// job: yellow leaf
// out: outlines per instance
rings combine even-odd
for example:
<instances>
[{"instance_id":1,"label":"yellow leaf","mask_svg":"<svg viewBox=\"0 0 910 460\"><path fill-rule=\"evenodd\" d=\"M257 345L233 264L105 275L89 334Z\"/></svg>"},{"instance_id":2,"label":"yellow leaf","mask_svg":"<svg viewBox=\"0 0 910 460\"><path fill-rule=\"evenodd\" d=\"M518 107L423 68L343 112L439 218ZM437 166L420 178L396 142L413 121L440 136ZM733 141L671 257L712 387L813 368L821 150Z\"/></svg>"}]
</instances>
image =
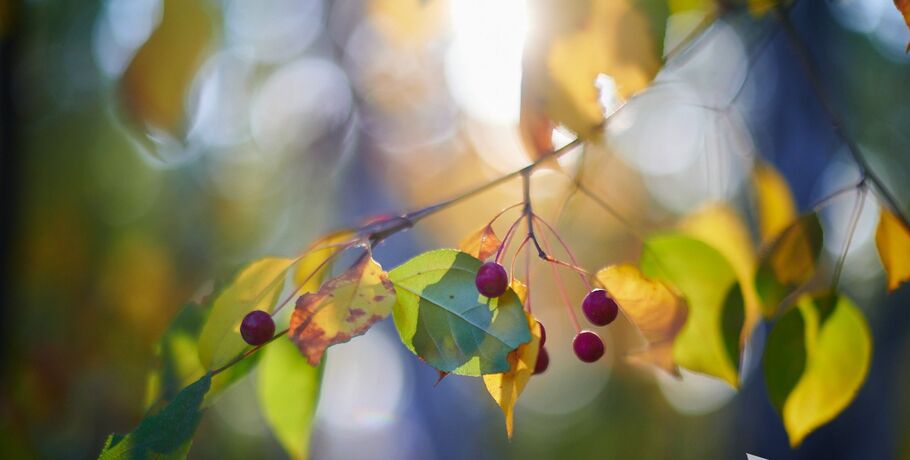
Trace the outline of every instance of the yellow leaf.
<instances>
[{"instance_id":1,"label":"yellow leaf","mask_svg":"<svg viewBox=\"0 0 910 460\"><path fill-rule=\"evenodd\" d=\"M523 58L522 111L526 116L520 122L536 126L522 126L522 133L535 133L540 122L533 114L544 113L552 121L563 125L584 139L593 139L599 137L603 114L595 81L600 73L613 78L618 96L625 98L645 88L655 76L660 64L648 19L628 0L585 0L578 2L564 2L557 0L535 0L529 4L534 34L526 44Z\"/></svg>"},{"instance_id":2,"label":"yellow leaf","mask_svg":"<svg viewBox=\"0 0 910 460\"><path fill-rule=\"evenodd\" d=\"M841 296L826 307L806 296L800 301L799 310L805 321L806 360L804 371L783 405L782 413L784 424L792 447L798 446L808 434L831 420L849 405L864 381L870 365L872 345L868 326L862 314L848 298Z\"/></svg>"},{"instance_id":3,"label":"yellow leaf","mask_svg":"<svg viewBox=\"0 0 910 460\"><path fill-rule=\"evenodd\" d=\"M354 231L347 229L333 232L320 238L313 242L297 263L297 267L293 277L294 285L298 287L300 293L311 292L318 290L323 281L325 274L330 267L330 263L324 263L327 259L345 248L345 243L351 241L355 235Z\"/></svg>"},{"instance_id":4,"label":"yellow leaf","mask_svg":"<svg viewBox=\"0 0 910 460\"><path fill-rule=\"evenodd\" d=\"M648 279L633 265L623 264L610 266L599 271L596 275L596 280L617 302L622 312L640 331L648 344L648 349L630 356L630 361L656 365L678 377L678 368L672 357L673 342L686 321L687 309L684 301L660 281Z\"/></svg>"},{"instance_id":5,"label":"yellow leaf","mask_svg":"<svg viewBox=\"0 0 910 460\"><path fill-rule=\"evenodd\" d=\"M492 397L504 412L507 434L510 439L513 432L513 425L514 405L534 371L539 350L541 332L540 327L535 317L531 314L526 312L528 324L531 334L531 341L525 344L519 345L517 349L509 353L508 358L510 365L509 371L503 373L483 375L485 386Z\"/></svg>"},{"instance_id":6,"label":"yellow leaf","mask_svg":"<svg viewBox=\"0 0 910 460\"><path fill-rule=\"evenodd\" d=\"M121 82L121 95L126 110L139 124L168 132L172 135L183 135L185 117L184 102L191 83L208 50L214 29L212 15L207 1L195 0L164 0L162 20L144 45L140 47L123 74Z\"/></svg>"},{"instance_id":7,"label":"yellow leaf","mask_svg":"<svg viewBox=\"0 0 910 460\"><path fill-rule=\"evenodd\" d=\"M396 299L394 288L387 274L369 254L364 254L361 259L345 272L329 281L316 293L306 293L299 298L291 318L288 334L312 366L318 364L326 348L332 345L345 342L356 336L364 334L373 324L389 315Z\"/></svg>"},{"instance_id":8,"label":"yellow leaf","mask_svg":"<svg viewBox=\"0 0 910 460\"><path fill-rule=\"evenodd\" d=\"M782 301L799 287L814 277L823 239L822 229L817 214L813 213L801 217L789 226L774 239L761 257L755 279L756 290L759 296L765 316L772 317Z\"/></svg>"},{"instance_id":9,"label":"yellow leaf","mask_svg":"<svg viewBox=\"0 0 910 460\"><path fill-rule=\"evenodd\" d=\"M748 4L747 2L749 12L754 16L758 17L762 16L775 7L780 3L780 0L748 0Z\"/></svg>"},{"instance_id":10,"label":"yellow leaf","mask_svg":"<svg viewBox=\"0 0 910 460\"><path fill-rule=\"evenodd\" d=\"M760 235L763 243L767 243L794 221L797 217L797 209L790 189L785 179L773 166L766 164L757 164L753 172L753 185L755 189L758 212Z\"/></svg>"},{"instance_id":11,"label":"yellow leaf","mask_svg":"<svg viewBox=\"0 0 910 460\"><path fill-rule=\"evenodd\" d=\"M882 208L876 234L876 245L888 279L888 290L893 291L902 283L910 279L910 232L896 216L887 209Z\"/></svg>"},{"instance_id":12,"label":"yellow leaf","mask_svg":"<svg viewBox=\"0 0 910 460\"><path fill-rule=\"evenodd\" d=\"M244 316L249 312L255 310L271 311L277 301L284 285L285 273L293 260L285 258L264 258L247 265L236 277L215 299L209 316L201 332L198 345L200 361L205 368L212 369L223 365L236 356L247 346L239 333L239 326Z\"/></svg>"},{"instance_id":13,"label":"yellow leaf","mask_svg":"<svg viewBox=\"0 0 910 460\"><path fill-rule=\"evenodd\" d=\"M459 243L459 247L462 251L471 255L482 261L486 260L495 254L498 250L501 244L501 240L496 235L492 227L489 224L469 235Z\"/></svg>"},{"instance_id":14,"label":"yellow leaf","mask_svg":"<svg viewBox=\"0 0 910 460\"><path fill-rule=\"evenodd\" d=\"M725 257L735 271L743 293L746 314L742 338L745 339L759 320L761 315L761 308L754 281L754 275L757 263L755 252L749 231L737 212L724 203L716 203L707 206L683 220L679 226L682 232L705 242Z\"/></svg>"}]
</instances>

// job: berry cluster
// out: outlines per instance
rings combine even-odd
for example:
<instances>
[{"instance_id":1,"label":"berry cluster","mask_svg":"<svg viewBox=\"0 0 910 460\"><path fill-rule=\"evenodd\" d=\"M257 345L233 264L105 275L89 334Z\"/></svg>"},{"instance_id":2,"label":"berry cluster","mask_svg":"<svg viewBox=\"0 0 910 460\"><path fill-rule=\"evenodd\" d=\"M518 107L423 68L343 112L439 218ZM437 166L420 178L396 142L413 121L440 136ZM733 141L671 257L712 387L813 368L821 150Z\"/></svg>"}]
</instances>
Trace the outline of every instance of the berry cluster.
<instances>
[{"instance_id":1,"label":"berry cluster","mask_svg":"<svg viewBox=\"0 0 910 460\"><path fill-rule=\"evenodd\" d=\"M619 310L617 302L604 289L592 289L585 297L582 303L582 310L587 319L595 326L605 326L613 322L617 317ZM506 292L509 282L509 275L503 266L496 262L487 262L480 267L475 279L475 284L479 293L487 297L493 298L501 296ZM597 333L587 330L579 330L574 338L572 343L574 352L581 361L589 363L595 362L603 356L605 351L604 343ZM549 355L545 347L546 337L546 328L538 321L541 333L540 348L534 374L544 373L549 364Z\"/></svg>"}]
</instances>

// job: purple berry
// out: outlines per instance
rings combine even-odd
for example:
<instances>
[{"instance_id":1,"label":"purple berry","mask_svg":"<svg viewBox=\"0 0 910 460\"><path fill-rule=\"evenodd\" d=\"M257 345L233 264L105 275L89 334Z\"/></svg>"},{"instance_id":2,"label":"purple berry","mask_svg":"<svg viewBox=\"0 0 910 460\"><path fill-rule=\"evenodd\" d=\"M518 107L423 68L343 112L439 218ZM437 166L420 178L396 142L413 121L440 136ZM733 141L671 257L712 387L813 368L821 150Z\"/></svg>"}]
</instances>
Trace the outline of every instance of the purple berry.
<instances>
[{"instance_id":1,"label":"purple berry","mask_svg":"<svg viewBox=\"0 0 910 460\"><path fill-rule=\"evenodd\" d=\"M503 295L506 291L508 286L509 278L507 273L503 266L495 262L487 262L480 267L475 278L475 284L479 293L490 298L495 298Z\"/></svg>"},{"instance_id":2,"label":"purple berry","mask_svg":"<svg viewBox=\"0 0 910 460\"><path fill-rule=\"evenodd\" d=\"M602 289L594 289L587 294L584 299L582 305L582 310L589 321L593 324L599 326L604 326L609 324L614 321L618 314L618 306L615 300Z\"/></svg>"},{"instance_id":3,"label":"purple berry","mask_svg":"<svg viewBox=\"0 0 910 460\"><path fill-rule=\"evenodd\" d=\"M267 312L260 310L256 310L247 314L242 321L240 328L241 335L246 343L256 346L264 344L271 339L275 331L275 324L272 318Z\"/></svg>"},{"instance_id":4,"label":"purple berry","mask_svg":"<svg viewBox=\"0 0 910 460\"><path fill-rule=\"evenodd\" d=\"M538 353L537 359L533 373L535 375L540 374L546 371L548 367L549 363L549 358L547 350L541 346Z\"/></svg>"},{"instance_id":5,"label":"purple berry","mask_svg":"<svg viewBox=\"0 0 910 460\"><path fill-rule=\"evenodd\" d=\"M573 340L573 348L576 355L581 361L589 363L595 362L603 356L605 350L603 342L597 334L591 331L582 331L577 334Z\"/></svg>"},{"instance_id":6,"label":"purple berry","mask_svg":"<svg viewBox=\"0 0 910 460\"><path fill-rule=\"evenodd\" d=\"M546 339L546 330L543 324L539 321L537 321L537 323L540 329L540 341L539 345L541 348L545 345Z\"/></svg>"}]
</instances>

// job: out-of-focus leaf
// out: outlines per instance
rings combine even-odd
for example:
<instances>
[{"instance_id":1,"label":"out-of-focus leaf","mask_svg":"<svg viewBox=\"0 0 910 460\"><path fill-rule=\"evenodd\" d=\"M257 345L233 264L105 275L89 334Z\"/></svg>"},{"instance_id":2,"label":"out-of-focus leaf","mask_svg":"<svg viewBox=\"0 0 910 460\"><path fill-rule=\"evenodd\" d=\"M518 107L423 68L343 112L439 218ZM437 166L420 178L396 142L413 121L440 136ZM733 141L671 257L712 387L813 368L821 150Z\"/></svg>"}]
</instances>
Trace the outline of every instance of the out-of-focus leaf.
<instances>
[{"instance_id":1,"label":"out-of-focus leaf","mask_svg":"<svg viewBox=\"0 0 910 460\"><path fill-rule=\"evenodd\" d=\"M188 452L196 429L202 416L200 407L211 384L211 374L205 374L202 378L179 392L173 401L156 414L144 418L134 431L124 436L114 434L109 437L99 457L102 460L113 460L117 459L130 460L167 458L172 459L185 458Z\"/></svg>"},{"instance_id":2,"label":"out-of-focus leaf","mask_svg":"<svg viewBox=\"0 0 910 460\"><path fill-rule=\"evenodd\" d=\"M784 177L771 165L763 163L758 163L753 170L752 182L756 195L756 204L758 212L758 219L761 241L766 244L797 219L797 208L790 189Z\"/></svg>"},{"instance_id":3,"label":"out-of-focus leaf","mask_svg":"<svg viewBox=\"0 0 910 460\"><path fill-rule=\"evenodd\" d=\"M736 273L728 261L716 250L701 241L682 234L666 234L651 238L646 242L640 261L641 269L645 276L669 283L683 293L688 305L688 319L674 342L673 355L677 364L691 370L720 378L734 387L738 387L739 346L745 315L742 303L731 302L738 294L730 290L739 290Z\"/></svg>"},{"instance_id":4,"label":"out-of-focus leaf","mask_svg":"<svg viewBox=\"0 0 910 460\"><path fill-rule=\"evenodd\" d=\"M761 308L754 281L754 275L757 262L754 248L749 231L739 214L727 205L722 203L716 203L705 207L683 220L679 226L682 232L702 241L715 249L725 257L735 271L742 293L746 315L742 339L745 340L761 317Z\"/></svg>"},{"instance_id":5,"label":"out-of-focus leaf","mask_svg":"<svg viewBox=\"0 0 910 460\"><path fill-rule=\"evenodd\" d=\"M290 340L278 339L271 343L262 351L263 355L258 377L258 393L259 401L264 417L278 440L292 459L304 459L308 457L310 433L318 399L323 366L311 366L300 354L296 346Z\"/></svg>"},{"instance_id":6,"label":"out-of-focus leaf","mask_svg":"<svg viewBox=\"0 0 910 460\"><path fill-rule=\"evenodd\" d=\"M531 313L526 313L528 326L531 334L531 341L525 344L519 345L517 349L507 354L510 367L507 372L495 374L488 374L483 376L485 386L492 397L504 412L507 434L510 439L513 432L513 426L514 407L517 400L534 371L537 359L541 334L539 325L535 317Z\"/></svg>"},{"instance_id":7,"label":"out-of-focus leaf","mask_svg":"<svg viewBox=\"0 0 910 460\"><path fill-rule=\"evenodd\" d=\"M851 403L866 377L870 365L872 348L869 328L863 315L849 299L843 296L825 295L813 298L803 295L797 307L787 313L776 323L769 336L764 355L764 368L767 388L772 402L781 414L792 447L799 445L809 433L833 419Z\"/></svg>"},{"instance_id":8,"label":"out-of-focus leaf","mask_svg":"<svg viewBox=\"0 0 910 460\"><path fill-rule=\"evenodd\" d=\"M199 355L202 365L207 369L212 369L223 365L238 355L247 345L239 334L239 326L244 316L252 310L272 311L284 286L285 272L293 261L286 258L263 258L245 266L229 285L225 287L215 299L208 319L202 329L199 340Z\"/></svg>"},{"instance_id":9,"label":"out-of-focus leaf","mask_svg":"<svg viewBox=\"0 0 910 460\"><path fill-rule=\"evenodd\" d=\"M813 213L801 217L780 233L761 256L755 279L755 283L764 314L769 317L774 315L782 301L799 287L814 277L823 241L822 228L817 215Z\"/></svg>"},{"instance_id":10,"label":"out-of-focus leaf","mask_svg":"<svg viewBox=\"0 0 910 460\"><path fill-rule=\"evenodd\" d=\"M298 262L293 277L294 284L300 293L314 292L319 289L329 268L330 264L324 262L338 252L344 249L343 244L353 239L356 233L348 228L330 233L314 241Z\"/></svg>"},{"instance_id":11,"label":"out-of-focus leaf","mask_svg":"<svg viewBox=\"0 0 910 460\"><path fill-rule=\"evenodd\" d=\"M910 0L894 0L894 4L903 17L906 24L909 29L910 27ZM908 44L905 51L910 53L910 42Z\"/></svg>"},{"instance_id":12,"label":"out-of-focus leaf","mask_svg":"<svg viewBox=\"0 0 910 460\"><path fill-rule=\"evenodd\" d=\"M365 254L345 272L330 280L316 293L307 293L298 298L295 310L291 317L288 335L311 365L318 365L327 347L336 344L345 342L356 336L362 335L376 322L388 316L396 300L395 291L387 274L377 262L369 254Z\"/></svg>"},{"instance_id":13,"label":"out-of-focus leaf","mask_svg":"<svg viewBox=\"0 0 910 460\"><path fill-rule=\"evenodd\" d=\"M893 291L902 283L910 279L910 230L889 210L882 208L876 234L876 245L888 279L888 290Z\"/></svg>"},{"instance_id":14,"label":"out-of-focus leaf","mask_svg":"<svg viewBox=\"0 0 910 460\"><path fill-rule=\"evenodd\" d=\"M492 226L488 224L469 235L459 243L459 249L482 261L486 260L495 254L501 245L501 241L497 236Z\"/></svg>"},{"instance_id":15,"label":"out-of-focus leaf","mask_svg":"<svg viewBox=\"0 0 910 460\"><path fill-rule=\"evenodd\" d=\"M408 349L441 372L473 376L506 372L510 369L508 354L520 345L531 341L531 336L521 302L511 287L498 299L488 299L478 293L474 281L481 262L468 254L453 249L440 249L421 254L389 272L399 299L393 311L395 323L401 340Z\"/></svg>"},{"instance_id":16,"label":"out-of-focus leaf","mask_svg":"<svg viewBox=\"0 0 910 460\"><path fill-rule=\"evenodd\" d=\"M686 321L687 309L684 300L675 294L662 282L646 278L637 267L627 264L609 266L597 272L596 280L617 302L624 314L640 331L648 344L648 348L628 356L631 362L655 365L678 377L679 371L672 354L673 343Z\"/></svg>"},{"instance_id":17,"label":"out-of-focus leaf","mask_svg":"<svg viewBox=\"0 0 910 460\"><path fill-rule=\"evenodd\" d=\"M368 0L367 5L367 18L373 27L390 40L397 46L405 46L424 43L444 30L447 2L439 0Z\"/></svg>"},{"instance_id":18,"label":"out-of-focus leaf","mask_svg":"<svg viewBox=\"0 0 910 460\"><path fill-rule=\"evenodd\" d=\"M121 80L121 93L123 104L128 113L140 125L167 132L176 137L181 137L185 128L184 102L191 83L205 56L214 33L214 21L207 0L164 0L162 20L145 44L140 47L126 69Z\"/></svg>"},{"instance_id":19,"label":"out-of-focus leaf","mask_svg":"<svg viewBox=\"0 0 910 460\"><path fill-rule=\"evenodd\" d=\"M651 24L635 3L627 0L588 0L573 2L564 2L557 0L534 0L528 4L534 33L526 43L523 59L522 106L520 123L527 142L533 144L541 125L540 114L545 114L548 119L565 126L584 139L598 138L604 116L595 82L599 74L606 74L614 80L617 94L624 98L643 89L651 82L660 66L660 61Z\"/></svg>"}]
</instances>

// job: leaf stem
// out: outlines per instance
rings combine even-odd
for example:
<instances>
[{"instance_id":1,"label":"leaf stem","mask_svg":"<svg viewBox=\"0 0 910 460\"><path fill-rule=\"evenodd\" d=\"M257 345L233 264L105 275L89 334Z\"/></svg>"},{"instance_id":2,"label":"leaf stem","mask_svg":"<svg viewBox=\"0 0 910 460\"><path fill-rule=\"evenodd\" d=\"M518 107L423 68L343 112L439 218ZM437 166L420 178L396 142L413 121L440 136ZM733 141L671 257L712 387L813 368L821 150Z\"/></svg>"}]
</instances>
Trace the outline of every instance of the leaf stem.
<instances>
[{"instance_id":1,"label":"leaf stem","mask_svg":"<svg viewBox=\"0 0 910 460\"><path fill-rule=\"evenodd\" d=\"M265 343L246 350L230 361L219 368L209 371L209 373L213 376L217 375L243 360L252 355L273 341L284 335L289 331L286 329L277 333Z\"/></svg>"},{"instance_id":2,"label":"leaf stem","mask_svg":"<svg viewBox=\"0 0 910 460\"><path fill-rule=\"evenodd\" d=\"M831 291L836 290L839 284L843 268L854 236L864 203L865 199L866 188L862 187L856 196L854 205L851 214L847 237L845 241L840 255L836 264L831 283Z\"/></svg>"}]
</instances>

